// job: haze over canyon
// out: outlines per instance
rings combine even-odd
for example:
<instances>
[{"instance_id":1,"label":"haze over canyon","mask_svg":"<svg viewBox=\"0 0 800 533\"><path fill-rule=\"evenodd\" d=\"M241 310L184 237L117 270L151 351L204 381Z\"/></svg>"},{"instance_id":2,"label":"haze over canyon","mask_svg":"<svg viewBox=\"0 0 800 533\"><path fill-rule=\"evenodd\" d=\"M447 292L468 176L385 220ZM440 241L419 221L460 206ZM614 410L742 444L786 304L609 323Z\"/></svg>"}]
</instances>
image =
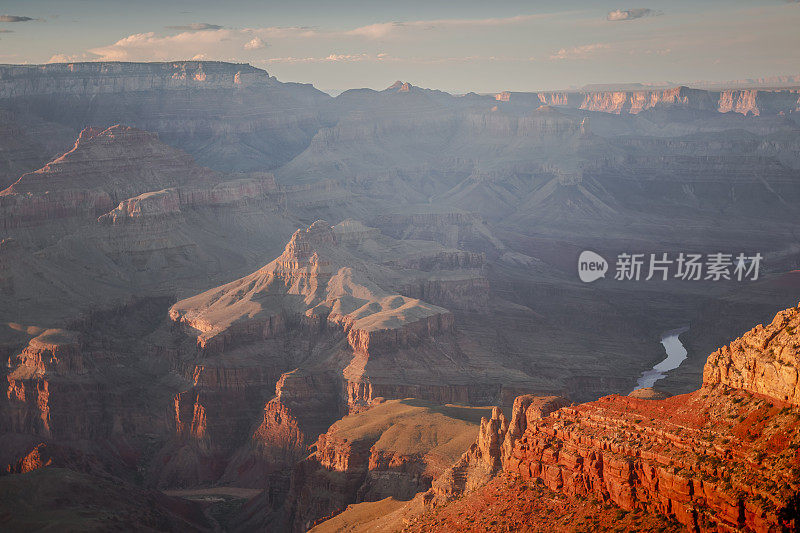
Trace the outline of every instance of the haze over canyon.
<instances>
[{"instance_id":1,"label":"haze over canyon","mask_svg":"<svg viewBox=\"0 0 800 533\"><path fill-rule=\"evenodd\" d=\"M352 89L333 97L309 85L285 82L250 64L211 61L103 62L0 65L0 349L7 392L0 397L0 528L6 530L309 531L795 531L800 522L800 76L728 84L588 86L581 90L452 94L400 80L382 90ZM648 259L729 254L728 276L643 275L615 276L623 253ZM587 250L608 261L605 276L586 284L578 276L578 257ZM746 255L751 276L737 280L735 256Z\"/></svg>"}]
</instances>

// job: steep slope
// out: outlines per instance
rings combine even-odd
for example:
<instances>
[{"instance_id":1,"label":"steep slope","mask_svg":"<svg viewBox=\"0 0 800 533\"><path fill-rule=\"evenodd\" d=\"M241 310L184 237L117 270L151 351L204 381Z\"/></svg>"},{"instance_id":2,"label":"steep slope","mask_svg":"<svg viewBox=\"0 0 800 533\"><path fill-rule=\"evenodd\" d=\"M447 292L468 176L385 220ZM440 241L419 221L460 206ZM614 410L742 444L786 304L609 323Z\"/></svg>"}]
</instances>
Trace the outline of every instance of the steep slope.
<instances>
[{"instance_id":1,"label":"steep slope","mask_svg":"<svg viewBox=\"0 0 800 533\"><path fill-rule=\"evenodd\" d=\"M639 530L648 528L699 531L791 531L797 528L800 461L800 412L791 400L797 381L797 328L800 318L800 305L780 312L769 326L758 326L707 358L703 388L693 393L657 400L612 395L591 403L567 405L562 399L521 396L514 403L509 420L497 407L490 418L482 418L477 440L461 458L432 482L432 488L406 503L387 501L379 502L385 514L376 517L371 509L379 504L360 504L317 526L317 531L365 531L369 528L418 531L446 531L454 527L508 527L525 531L545 531L557 524L565 530Z\"/></svg>"},{"instance_id":2,"label":"steep slope","mask_svg":"<svg viewBox=\"0 0 800 533\"><path fill-rule=\"evenodd\" d=\"M36 171L25 174L0 194L0 207L3 211L4 230L55 218L84 217L96 217L112 209L122 200L149 191L154 191L182 185L205 186L219 180L219 176L210 170L195 166L189 156L159 142L155 134L117 125L101 131L89 128L82 131L73 149Z\"/></svg>"},{"instance_id":3,"label":"steep slope","mask_svg":"<svg viewBox=\"0 0 800 533\"><path fill-rule=\"evenodd\" d=\"M341 416L368 407L378 397L402 398L419 394L438 400L471 400L484 394L485 385L471 386L461 364L450 357L455 351L452 313L448 309L402 293L414 293L457 308L486 307L488 295L483 255L448 249L431 242L397 241L350 219L333 227L320 221L294 233L281 256L250 275L175 303L168 312L173 326L163 328L152 340L163 353L174 353L175 364L187 385L173 397L174 429L149 471L151 482L159 486L189 486L216 481L265 488L279 498L285 496L291 465L305 456L307 448ZM488 379L495 384L514 375L500 367ZM518 387L529 377L514 376Z\"/></svg>"},{"instance_id":4,"label":"steep slope","mask_svg":"<svg viewBox=\"0 0 800 533\"><path fill-rule=\"evenodd\" d=\"M800 414L791 401L796 384L797 326L800 315L800 306L779 313L770 325L756 327L733 343L708 357L701 391L662 400L649 400L612 396L590 403L563 408L543 418L528 419L524 432L513 438L502 413L482 422L481 431L511 446L483 446L485 456L509 474L539 483L568 495L591 496L615 504L628 511L640 510L672 516L692 530L747 529L757 531L770 531L797 526L796 500L800 485L797 449L800 445ZM434 504L448 493L435 485L427 499ZM777 372L763 369L784 369Z\"/></svg>"},{"instance_id":5,"label":"steep slope","mask_svg":"<svg viewBox=\"0 0 800 533\"><path fill-rule=\"evenodd\" d=\"M489 414L489 409L474 408L452 405L443 406L415 399L387 401L357 414L347 416L338 421L318 439L314 453L295 468L285 510L287 518L295 530L303 530L320 518L338 513L349 504L365 501L375 501L388 497L404 500L429 487L432 480L469 447L481 416Z\"/></svg>"},{"instance_id":6,"label":"steep slope","mask_svg":"<svg viewBox=\"0 0 800 533\"><path fill-rule=\"evenodd\" d=\"M72 149L35 172L26 173L0 194L0 220L5 238L0 257L0 275L5 291L16 298L16 306L0 306L0 320L53 328L91 307L117 304L134 295L171 293L190 285L208 284L207 278L234 268L251 267L256 257L277 247L276 242L294 225L283 217L284 202L271 174L262 173L224 175L195 164L190 156L161 142L155 134L119 125L102 130L87 128L80 135ZM276 236L264 238L261 230L271 227ZM39 301L46 296L49 304L43 308Z\"/></svg>"}]
</instances>

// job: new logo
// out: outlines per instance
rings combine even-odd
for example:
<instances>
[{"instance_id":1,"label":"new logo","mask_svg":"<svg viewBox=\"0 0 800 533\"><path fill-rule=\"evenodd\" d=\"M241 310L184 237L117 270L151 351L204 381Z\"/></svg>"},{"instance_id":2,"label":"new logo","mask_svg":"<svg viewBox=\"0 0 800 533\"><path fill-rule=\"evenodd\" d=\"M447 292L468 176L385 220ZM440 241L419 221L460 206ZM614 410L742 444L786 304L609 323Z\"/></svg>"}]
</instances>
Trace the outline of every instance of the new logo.
<instances>
[{"instance_id":1,"label":"new logo","mask_svg":"<svg viewBox=\"0 0 800 533\"><path fill-rule=\"evenodd\" d=\"M608 263L604 258L595 252L586 250L581 253L578 260L578 274L582 282L588 283L604 277L608 269Z\"/></svg>"}]
</instances>

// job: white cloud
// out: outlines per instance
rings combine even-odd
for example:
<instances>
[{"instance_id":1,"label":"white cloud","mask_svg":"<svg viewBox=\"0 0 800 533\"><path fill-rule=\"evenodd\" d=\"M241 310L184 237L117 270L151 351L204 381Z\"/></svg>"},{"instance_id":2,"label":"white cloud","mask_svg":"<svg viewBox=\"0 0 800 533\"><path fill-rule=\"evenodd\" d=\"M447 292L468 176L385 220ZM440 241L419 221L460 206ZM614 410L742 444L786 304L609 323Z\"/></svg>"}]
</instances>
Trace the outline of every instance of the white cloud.
<instances>
[{"instance_id":1,"label":"white cloud","mask_svg":"<svg viewBox=\"0 0 800 533\"><path fill-rule=\"evenodd\" d=\"M342 62L351 62L373 60L383 60L387 58L386 54L379 54L374 56L366 53L360 54L332 54L322 57L283 57L269 58L262 61L266 63L319 63Z\"/></svg>"},{"instance_id":2,"label":"white cloud","mask_svg":"<svg viewBox=\"0 0 800 533\"><path fill-rule=\"evenodd\" d=\"M235 38L241 41L242 37L237 31L224 30L190 31L168 36L159 36L152 32L134 34L124 38L111 45L90 49L89 53L94 55L96 60L103 61L139 61L180 59L194 56L198 54L204 54L210 57L216 56L215 51L220 50L220 45Z\"/></svg>"},{"instance_id":3,"label":"white cloud","mask_svg":"<svg viewBox=\"0 0 800 533\"><path fill-rule=\"evenodd\" d=\"M95 57L85 53L79 54L56 54L51 57L46 63L64 63L81 62L85 62L92 61L96 59Z\"/></svg>"},{"instance_id":4,"label":"white cloud","mask_svg":"<svg viewBox=\"0 0 800 533\"><path fill-rule=\"evenodd\" d=\"M611 49L611 45L607 43L594 43L568 48L563 48L550 55L550 60L561 60L584 59L602 50Z\"/></svg>"},{"instance_id":5,"label":"white cloud","mask_svg":"<svg viewBox=\"0 0 800 533\"><path fill-rule=\"evenodd\" d=\"M488 28L522 24L551 16L549 15L521 15L513 17L474 19L447 19L425 20L406 22L388 22L371 24L343 32L344 35L365 37L373 39L386 38L404 32L415 30L421 30L430 31L450 29L465 29Z\"/></svg>"},{"instance_id":6,"label":"white cloud","mask_svg":"<svg viewBox=\"0 0 800 533\"><path fill-rule=\"evenodd\" d=\"M259 37L255 37L243 45L244 50L257 50L262 49L267 47L267 43Z\"/></svg>"},{"instance_id":7,"label":"white cloud","mask_svg":"<svg viewBox=\"0 0 800 533\"><path fill-rule=\"evenodd\" d=\"M443 19L377 23L350 29L332 30L301 26L230 29L207 23L197 23L184 26L168 26L181 32L165 35L152 32L132 34L112 44L97 47L87 50L93 59L101 61L152 61L177 60L201 54L213 59L225 59L246 53L241 59L248 60L247 54L269 47L293 60L313 58L327 58L319 51L334 48L351 48L333 56L356 56L362 53L371 41L392 39L403 40L429 36L433 38L447 38L456 37L462 39L471 37L471 32L509 26L523 26L537 20L555 16L551 15L521 15L516 17L473 19Z\"/></svg>"}]
</instances>

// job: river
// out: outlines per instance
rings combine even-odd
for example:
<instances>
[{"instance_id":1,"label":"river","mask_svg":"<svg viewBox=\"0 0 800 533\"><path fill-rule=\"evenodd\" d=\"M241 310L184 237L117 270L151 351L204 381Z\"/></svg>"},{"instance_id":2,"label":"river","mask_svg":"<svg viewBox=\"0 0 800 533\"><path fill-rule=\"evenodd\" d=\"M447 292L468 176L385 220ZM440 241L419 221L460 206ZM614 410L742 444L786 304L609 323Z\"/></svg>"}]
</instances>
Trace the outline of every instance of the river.
<instances>
[{"instance_id":1,"label":"river","mask_svg":"<svg viewBox=\"0 0 800 533\"><path fill-rule=\"evenodd\" d=\"M637 382L636 390L649 387L653 387L656 382L664 377L666 372L679 367L682 362L687 358L687 351L679 339L679 335L688 330L688 326L677 329L668 331L662 335L661 343L665 349L667 357L656 365L651 369L643 372Z\"/></svg>"}]
</instances>

